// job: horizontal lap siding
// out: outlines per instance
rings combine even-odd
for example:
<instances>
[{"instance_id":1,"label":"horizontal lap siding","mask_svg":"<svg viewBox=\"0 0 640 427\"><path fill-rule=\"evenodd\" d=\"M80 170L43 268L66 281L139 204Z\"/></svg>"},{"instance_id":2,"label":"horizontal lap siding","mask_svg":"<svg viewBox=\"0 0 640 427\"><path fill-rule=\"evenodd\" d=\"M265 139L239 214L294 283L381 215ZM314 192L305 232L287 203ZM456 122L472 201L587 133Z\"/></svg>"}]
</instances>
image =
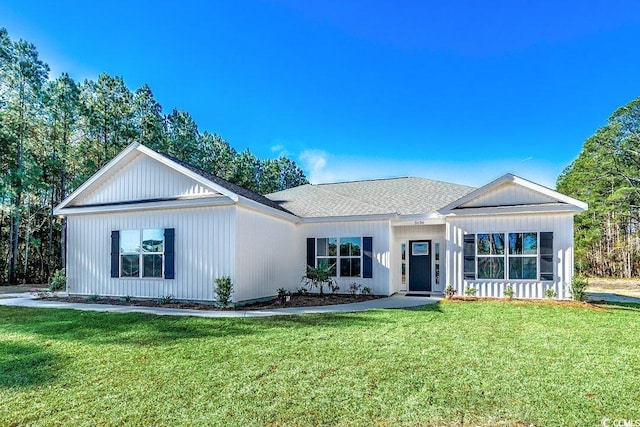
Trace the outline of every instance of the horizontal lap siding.
<instances>
[{"instance_id":1,"label":"horizontal lap siding","mask_svg":"<svg viewBox=\"0 0 640 427\"><path fill-rule=\"evenodd\" d=\"M108 203L159 198L182 197L208 195L215 195L216 193L197 182L150 157L141 154L120 169L112 173L111 178L106 180L100 187L90 192L88 196L73 203L73 205Z\"/></svg>"},{"instance_id":2,"label":"horizontal lap siding","mask_svg":"<svg viewBox=\"0 0 640 427\"><path fill-rule=\"evenodd\" d=\"M294 256L296 241L296 225L291 222L269 216L243 207L238 207L236 249L236 270L234 286L234 301L243 301L273 296L277 294L277 288L295 289L299 284L301 273L301 269Z\"/></svg>"},{"instance_id":3,"label":"horizontal lap siding","mask_svg":"<svg viewBox=\"0 0 640 427\"><path fill-rule=\"evenodd\" d=\"M233 276L234 254L232 250L235 228L235 207L225 207L163 210L110 214L72 216L68 217L68 289L71 294L88 295L130 296L153 298L169 295L179 299L196 300L213 300L213 278L224 275ZM112 230L145 229L151 228L175 228L175 280L110 278L110 236Z\"/></svg>"},{"instance_id":4,"label":"horizontal lap siding","mask_svg":"<svg viewBox=\"0 0 640 427\"><path fill-rule=\"evenodd\" d=\"M341 293L346 293L350 284L355 282L371 288L373 293L379 295L389 295L393 293L390 284L390 226L388 221L353 221L351 222L319 223L311 223L301 224L298 236L299 248L295 257L295 261L299 266L300 278L304 273L306 258L305 242L307 238L372 237L373 249L373 278L353 277L337 278Z\"/></svg>"},{"instance_id":5,"label":"horizontal lap siding","mask_svg":"<svg viewBox=\"0 0 640 427\"><path fill-rule=\"evenodd\" d=\"M449 218L447 228L447 255L448 275L447 284L451 284L456 290L457 294L462 295L466 287L470 286L477 287L479 296L493 297L502 297L507 286L511 285L515 293L515 297L522 298L544 298L544 291L548 288L554 289L559 298L570 298L569 287L573 272L573 214L560 214L476 216ZM468 281L463 279L463 255L462 250L464 234L476 234L486 232L554 232L554 281L543 281L478 280Z\"/></svg>"}]
</instances>

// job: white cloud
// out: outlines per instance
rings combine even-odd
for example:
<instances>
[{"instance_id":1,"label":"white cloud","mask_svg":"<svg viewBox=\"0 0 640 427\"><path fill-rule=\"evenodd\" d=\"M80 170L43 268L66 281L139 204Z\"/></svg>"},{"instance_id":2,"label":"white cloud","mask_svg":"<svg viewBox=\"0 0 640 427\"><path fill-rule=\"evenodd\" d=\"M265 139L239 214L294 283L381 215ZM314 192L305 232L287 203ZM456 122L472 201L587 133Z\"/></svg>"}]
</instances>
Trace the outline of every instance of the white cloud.
<instances>
[{"instance_id":1,"label":"white cloud","mask_svg":"<svg viewBox=\"0 0 640 427\"><path fill-rule=\"evenodd\" d=\"M288 156L288 152L283 144L278 143L270 147L271 152L275 154L277 157L284 156Z\"/></svg>"},{"instance_id":2,"label":"white cloud","mask_svg":"<svg viewBox=\"0 0 640 427\"><path fill-rule=\"evenodd\" d=\"M316 184L326 182L331 182L334 178L333 173L327 170L326 171L328 153L322 150L316 149L309 149L302 152L299 156L303 169L306 173L307 177L311 183Z\"/></svg>"}]
</instances>

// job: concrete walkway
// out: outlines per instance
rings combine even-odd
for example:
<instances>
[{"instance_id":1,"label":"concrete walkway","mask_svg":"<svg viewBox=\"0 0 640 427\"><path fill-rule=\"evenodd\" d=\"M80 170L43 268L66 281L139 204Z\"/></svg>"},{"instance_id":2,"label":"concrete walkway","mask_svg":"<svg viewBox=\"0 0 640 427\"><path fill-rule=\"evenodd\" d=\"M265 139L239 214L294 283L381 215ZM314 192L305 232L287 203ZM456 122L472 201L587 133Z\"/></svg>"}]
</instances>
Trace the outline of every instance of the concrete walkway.
<instances>
[{"instance_id":1,"label":"concrete walkway","mask_svg":"<svg viewBox=\"0 0 640 427\"><path fill-rule=\"evenodd\" d=\"M629 303L633 303L640 304L640 298L632 296L616 294L617 293L601 292L587 292L585 295L585 300L589 302L606 302Z\"/></svg>"},{"instance_id":2,"label":"concrete walkway","mask_svg":"<svg viewBox=\"0 0 640 427\"><path fill-rule=\"evenodd\" d=\"M106 304L72 303L39 299L36 293L24 293L20 294L5 294L0 297L0 306L13 306L39 308L73 309L87 311L129 313L143 313L160 315L183 316L191 316L213 318L265 317L270 316L327 313L338 313L359 312L378 309L390 309L411 308L436 303L442 298L415 297L396 295L389 297L355 303L308 307L295 307L278 309L221 311L213 310L178 309L172 308L110 305Z\"/></svg>"}]
</instances>

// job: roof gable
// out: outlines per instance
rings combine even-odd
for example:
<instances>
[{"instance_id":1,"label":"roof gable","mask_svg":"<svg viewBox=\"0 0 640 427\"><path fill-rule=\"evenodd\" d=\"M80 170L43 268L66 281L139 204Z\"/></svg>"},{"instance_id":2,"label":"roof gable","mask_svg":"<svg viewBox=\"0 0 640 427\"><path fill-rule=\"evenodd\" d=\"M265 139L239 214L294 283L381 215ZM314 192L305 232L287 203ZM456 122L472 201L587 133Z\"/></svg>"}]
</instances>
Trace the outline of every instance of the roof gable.
<instances>
[{"instance_id":1,"label":"roof gable","mask_svg":"<svg viewBox=\"0 0 640 427\"><path fill-rule=\"evenodd\" d=\"M67 205L71 207L129 202L158 199L176 199L193 197L216 196L223 196L217 191L148 156L136 151L133 155L128 157L96 181Z\"/></svg>"},{"instance_id":2,"label":"roof gable","mask_svg":"<svg viewBox=\"0 0 640 427\"><path fill-rule=\"evenodd\" d=\"M131 205L158 201L194 199L203 198L226 199L235 202L241 201L246 204L261 208L267 207L291 215L288 211L269 199L252 191L231 183L221 178L167 155L155 151L138 143L133 143L111 160L63 201L54 210L54 214L64 214L66 209L82 207L96 207L117 204Z\"/></svg>"},{"instance_id":3,"label":"roof gable","mask_svg":"<svg viewBox=\"0 0 640 427\"><path fill-rule=\"evenodd\" d=\"M587 209L587 205L580 201L543 186L511 174L507 174L477 189L441 209L440 214L465 214L494 213L499 211L504 213L547 210L552 211L573 211L578 212Z\"/></svg>"}]
</instances>

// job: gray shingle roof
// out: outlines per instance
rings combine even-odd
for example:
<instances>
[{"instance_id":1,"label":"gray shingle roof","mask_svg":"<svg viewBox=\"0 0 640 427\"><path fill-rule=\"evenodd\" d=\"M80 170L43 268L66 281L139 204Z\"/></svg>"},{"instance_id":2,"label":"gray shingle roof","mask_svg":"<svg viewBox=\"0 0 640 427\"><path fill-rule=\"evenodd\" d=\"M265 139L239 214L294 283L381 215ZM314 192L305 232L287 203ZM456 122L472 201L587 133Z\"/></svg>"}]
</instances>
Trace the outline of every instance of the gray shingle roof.
<instances>
[{"instance_id":1,"label":"gray shingle roof","mask_svg":"<svg viewBox=\"0 0 640 427\"><path fill-rule=\"evenodd\" d=\"M474 190L475 188L462 185L415 177L396 178L313 185L309 184L266 195L271 200L299 217L327 217L382 214L431 214Z\"/></svg>"},{"instance_id":2,"label":"gray shingle roof","mask_svg":"<svg viewBox=\"0 0 640 427\"><path fill-rule=\"evenodd\" d=\"M228 190L238 195L254 201L264 205L287 213L292 213L286 209L286 208L264 196L253 191L230 182L224 179L194 166L177 158L162 152L156 151L157 153L178 164Z\"/></svg>"}]
</instances>

